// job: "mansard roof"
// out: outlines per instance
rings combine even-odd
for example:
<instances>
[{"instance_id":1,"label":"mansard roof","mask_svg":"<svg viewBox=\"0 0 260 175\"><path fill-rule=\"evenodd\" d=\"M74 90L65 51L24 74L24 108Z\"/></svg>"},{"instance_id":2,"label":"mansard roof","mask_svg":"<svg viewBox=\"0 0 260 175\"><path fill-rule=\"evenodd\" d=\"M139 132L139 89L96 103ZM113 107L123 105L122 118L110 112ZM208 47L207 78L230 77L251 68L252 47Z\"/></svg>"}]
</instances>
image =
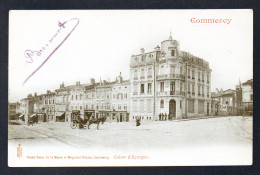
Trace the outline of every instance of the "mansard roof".
<instances>
[{"instance_id":1,"label":"mansard roof","mask_svg":"<svg viewBox=\"0 0 260 175\"><path fill-rule=\"evenodd\" d=\"M197 65L205 68L209 68L209 62L206 61L201 58L198 57L193 55L188 52L182 51L180 51L180 57L184 60L182 61L187 61L189 63Z\"/></svg>"},{"instance_id":2,"label":"mansard roof","mask_svg":"<svg viewBox=\"0 0 260 175\"><path fill-rule=\"evenodd\" d=\"M251 80L247 80L246 82L242 83L242 85L249 85L253 86L253 79L249 79Z\"/></svg>"}]
</instances>

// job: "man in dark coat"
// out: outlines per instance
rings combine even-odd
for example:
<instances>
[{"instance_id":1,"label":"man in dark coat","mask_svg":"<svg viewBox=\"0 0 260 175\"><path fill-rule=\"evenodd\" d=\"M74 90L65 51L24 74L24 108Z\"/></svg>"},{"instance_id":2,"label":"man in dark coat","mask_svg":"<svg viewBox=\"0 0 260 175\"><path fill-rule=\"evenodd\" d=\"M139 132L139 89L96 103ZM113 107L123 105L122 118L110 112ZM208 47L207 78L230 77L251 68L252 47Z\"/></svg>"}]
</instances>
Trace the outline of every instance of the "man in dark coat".
<instances>
[{"instance_id":1,"label":"man in dark coat","mask_svg":"<svg viewBox=\"0 0 260 175\"><path fill-rule=\"evenodd\" d=\"M140 117L137 117L136 120L136 126L140 126L141 124Z\"/></svg>"}]
</instances>

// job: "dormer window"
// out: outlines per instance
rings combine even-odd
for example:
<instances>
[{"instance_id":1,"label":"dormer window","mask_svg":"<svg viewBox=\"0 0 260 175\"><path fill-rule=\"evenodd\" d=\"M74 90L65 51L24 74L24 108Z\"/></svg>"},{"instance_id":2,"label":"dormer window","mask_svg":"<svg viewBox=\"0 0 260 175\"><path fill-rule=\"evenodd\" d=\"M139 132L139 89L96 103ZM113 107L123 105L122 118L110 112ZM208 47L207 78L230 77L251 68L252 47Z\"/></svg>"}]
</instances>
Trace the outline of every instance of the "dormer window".
<instances>
[{"instance_id":1,"label":"dormer window","mask_svg":"<svg viewBox=\"0 0 260 175\"><path fill-rule=\"evenodd\" d=\"M165 55L165 52L163 51L162 50L161 54L164 58Z\"/></svg>"},{"instance_id":2,"label":"dormer window","mask_svg":"<svg viewBox=\"0 0 260 175\"><path fill-rule=\"evenodd\" d=\"M175 56L175 50L171 50L171 56Z\"/></svg>"}]
</instances>

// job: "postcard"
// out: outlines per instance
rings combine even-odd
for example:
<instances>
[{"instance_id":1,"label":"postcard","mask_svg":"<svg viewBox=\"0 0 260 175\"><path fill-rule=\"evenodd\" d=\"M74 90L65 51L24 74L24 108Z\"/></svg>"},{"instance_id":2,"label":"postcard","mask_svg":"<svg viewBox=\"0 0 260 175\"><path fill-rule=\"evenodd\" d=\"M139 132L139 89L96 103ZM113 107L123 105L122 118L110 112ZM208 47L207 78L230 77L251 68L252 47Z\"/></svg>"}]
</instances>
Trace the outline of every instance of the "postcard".
<instances>
[{"instance_id":1,"label":"postcard","mask_svg":"<svg viewBox=\"0 0 260 175\"><path fill-rule=\"evenodd\" d=\"M63 167L156 166L245 165L252 165L253 161L253 11L249 9L205 10L9 10L9 17L8 112L8 167Z\"/></svg>"}]
</instances>

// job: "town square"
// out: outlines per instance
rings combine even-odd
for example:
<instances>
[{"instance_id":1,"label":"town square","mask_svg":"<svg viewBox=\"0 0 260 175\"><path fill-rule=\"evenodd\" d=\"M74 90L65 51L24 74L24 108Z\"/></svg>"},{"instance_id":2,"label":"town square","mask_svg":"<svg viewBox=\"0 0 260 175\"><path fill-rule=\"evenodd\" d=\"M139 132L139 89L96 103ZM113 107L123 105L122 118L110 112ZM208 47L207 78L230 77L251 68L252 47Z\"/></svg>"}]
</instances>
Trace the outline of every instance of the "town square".
<instances>
[{"instance_id":1,"label":"town square","mask_svg":"<svg viewBox=\"0 0 260 175\"><path fill-rule=\"evenodd\" d=\"M78 16L59 18L51 12L47 14L51 22L40 23L36 19L34 32L30 32L30 37L21 39L21 43L17 44L17 32L12 32L10 43L10 64L8 114L8 154L11 166L71 166L114 166L119 165L136 166L201 165L251 165L253 149L253 77L250 26L234 27L243 24L244 19L251 19L249 11L241 11L239 15L248 17L240 18L234 14L223 12L227 16L220 16L216 12L209 16L203 11L195 11L192 15L184 11L107 11L78 11ZM11 15L11 28L21 23L19 19L38 18L43 20L47 17L36 11L29 17L27 13L17 12ZM21 33L27 30L28 24L20 25ZM35 40L37 34L36 44L26 42ZM244 49L240 49L242 44L246 45Z\"/></svg>"}]
</instances>

